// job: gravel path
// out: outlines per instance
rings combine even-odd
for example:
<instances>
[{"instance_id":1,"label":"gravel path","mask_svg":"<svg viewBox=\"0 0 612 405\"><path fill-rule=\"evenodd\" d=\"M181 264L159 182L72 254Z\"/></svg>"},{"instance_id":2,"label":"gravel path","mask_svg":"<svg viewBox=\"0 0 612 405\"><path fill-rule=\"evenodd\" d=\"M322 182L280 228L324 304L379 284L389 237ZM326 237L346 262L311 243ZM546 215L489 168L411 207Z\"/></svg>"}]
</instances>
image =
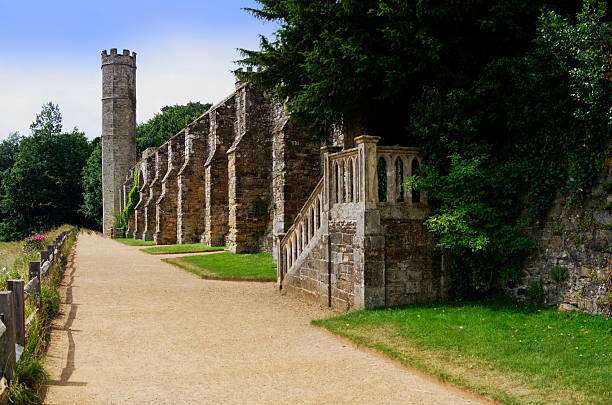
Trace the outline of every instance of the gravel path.
<instances>
[{"instance_id":1,"label":"gravel path","mask_svg":"<svg viewBox=\"0 0 612 405\"><path fill-rule=\"evenodd\" d=\"M477 398L419 375L377 354L360 350L320 329L309 324L309 320L330 315L329 311L276 293L273 284L203 280L160 261L159 257L142 253L136 249L99 236L81 233L64 279L62 314L55 322L47 358L51 379L44 402L50 404L261 404L456 404L481 403Z\"/></svg>"}]
</instances>

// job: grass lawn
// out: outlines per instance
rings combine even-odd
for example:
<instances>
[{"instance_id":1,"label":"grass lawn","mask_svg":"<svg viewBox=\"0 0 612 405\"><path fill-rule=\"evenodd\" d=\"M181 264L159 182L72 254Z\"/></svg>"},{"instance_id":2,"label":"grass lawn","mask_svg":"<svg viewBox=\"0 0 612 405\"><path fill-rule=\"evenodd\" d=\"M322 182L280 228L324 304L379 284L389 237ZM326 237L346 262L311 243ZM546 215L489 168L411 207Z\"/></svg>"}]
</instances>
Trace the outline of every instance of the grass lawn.
<instances>
[{"instance_id":1,"label":"grass lawn","mask_svg":"<svg viewBox=\"0 0 612 405\"><path fill-rule=\"evenodd\" d=\"M194 243L192 244L185 244L163 245L148 248L140 249L142 251L146 253L153 254L162 254L185 253L202 252L217 251L221 251L227 248L223 246L217 247L212 247L202 243Z\"/></svg>"},{"instance_id":2,"label":"grass lawn","mask_svg":"<svg viewBox=\"0 0 612 405\"><path fill-rule=\"evenodd\" d=\"M163 259L164 261L204 278L254 279L259 280L276 280L276 265L271 255L266 253L246 254L236 254L229 252L222 252L217 254L190 256L178 258Z\"/></svg>"},{"instance_id":3,"label":"grass lawn","mask_svg":"<svg viewBox=\"0 0 612 405\"><path fill-rule=\"evenodd\" d=\"M129 238L116 238L114 240L129 246L154 246L156 242L152 241L147 241Z\"/></svg>"},{"instance_id":4,"label":"grass lawn","mask_svg":"<svg viewBox=\"0 0 612 405\"><path fill-rule=\"evenodd\" d=\"M504 403L609 404L612 397L612 319L572 312L560 312L551 308L517 307L511 303L489 303L418 305L400 309L368 310L357 311L333 318L313 321L315 325L322 326L361 345L381 351L405 364L422 370L441 379Z\"/></svg>"}]
</instances>

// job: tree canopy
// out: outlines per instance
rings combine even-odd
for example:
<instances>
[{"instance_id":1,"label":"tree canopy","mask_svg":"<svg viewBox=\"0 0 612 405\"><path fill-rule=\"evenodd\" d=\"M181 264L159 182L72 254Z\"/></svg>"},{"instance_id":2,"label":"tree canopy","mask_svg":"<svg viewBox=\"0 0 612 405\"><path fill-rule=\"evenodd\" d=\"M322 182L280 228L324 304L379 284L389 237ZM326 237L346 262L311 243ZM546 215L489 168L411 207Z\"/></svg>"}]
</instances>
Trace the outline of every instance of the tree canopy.
<instances>
[{"instance_id":1,"label":"tree canopy","mask_svg":"<svg viewBox=\"0 0 612 405\"><path fill-rule=\"evenodd\" d=\"M82 200L81 169L90 153L90 148L84 134L75 129L71 132L62 132L61 114L58 105L50 103L44 105L31 126L32 134L19 140L12 167L6 171L3 177L0 207L3 217L0 227L0 237L11 240L22 237L30 233L46 229L64 223L81 223L77 212Z\"/></svg>"},{"instance_id":2,"label":"tree canopy","mask_svg":"<svg viewBox=\"0 0 612 405\"><path fill-rule=\"evenodd\" d=\"M612 130L611 32L610 13L605 2L596 0L574 1L478 0L469 2L398 0L285 1L259 0L261 8L247 10L257 17L281 24L273 39L261 38L260 50L243 50L242 65L259 67L258 71L242 73L246 78L272 91L287 107L292 119L311 128L313 135L326 140L333 129L340 127L350 135L365 133L382 136L381 143L420 146L426 158L421 176L410 179L408 186L427 191L432 213L426 223L451 258L451 271L457 298L468 298L517 279L522 260L534 243L519 232L523 223L539 224L557 191L579 199L586 195L602 166Z\"/></svg>"},{"instance_id":3,"label":"tree canopy","mask_svg":"<svg viewBox=\"0 0 612 405\"><path fill-rule=\"evenodd\" d=\"M206 112L212 105L211 103L190 102L185 105L166 106L161 108L161 113L158 113L152 118L145 123L139 124L137 128L137 153L140 156L144 150L150 147L156 147L160 146L182 129L194 120Z\"/></svg>"}]
</instances>

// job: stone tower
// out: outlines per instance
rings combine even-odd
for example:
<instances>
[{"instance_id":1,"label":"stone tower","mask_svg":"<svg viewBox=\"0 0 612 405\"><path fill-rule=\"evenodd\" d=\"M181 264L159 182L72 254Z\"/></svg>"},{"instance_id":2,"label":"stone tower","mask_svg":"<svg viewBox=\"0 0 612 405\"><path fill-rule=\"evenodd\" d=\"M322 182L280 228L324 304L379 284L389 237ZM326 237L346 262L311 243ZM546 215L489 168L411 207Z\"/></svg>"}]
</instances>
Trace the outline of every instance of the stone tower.
<instances>
[{"instance_id":1,"label":"stone tower","mask_svg":"<svg viewBox=\"0 0 612 405\"><path fill-rule=\"evenodd\" d=\"M113 223L113 212L121 210L121 198L122 186L126 175L136 162L136 52L130 54L130 50L124 50L120 55L113 47L109 55L105 49L102 53L102 74L103 80L102 103L102 177L103 199L103 231L105 236L110 236Z\"/></svg>"}]
</instances>

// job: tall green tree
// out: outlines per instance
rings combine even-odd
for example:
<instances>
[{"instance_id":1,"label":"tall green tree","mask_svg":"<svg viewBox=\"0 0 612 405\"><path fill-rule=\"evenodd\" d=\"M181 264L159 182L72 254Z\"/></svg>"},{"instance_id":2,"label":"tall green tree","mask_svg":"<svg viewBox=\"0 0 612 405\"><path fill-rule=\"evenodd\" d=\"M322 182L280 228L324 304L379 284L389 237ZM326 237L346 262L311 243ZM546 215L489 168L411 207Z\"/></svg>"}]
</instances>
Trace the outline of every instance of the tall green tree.
<instances>
[{"instance_id":1,"label":"tall green tree","mask_svg":"<svg viewBox=\"0 0 612 405\"><path fill-rule=\"evenodd\" d=\"M92 152L86 163L82 173L83 195L83 203L79 211L84 215L88 225L97 230L102 230L102 211L103 207L102 184L102 148L101 139L98 137L93 140L90 145Z\"/></svg>"},{"instance_id":2,"label":"tall green tree","mask_svg":"<svg viewBox=\"0 0 612 405\"><path fill-rule=\"evenodd\" d=\"M445 89L467 86L478 76L485 65L497 58L518 55L528 48L535 32L541 7L546 1L508 0L497 1L479 0L467 2L422 0L301 0L293 1L259 0L260 9L246 9L258 18L279 22L281 27L272 39L261 37L260 50L242 50L244 57L239 63L262 68L257 72L244 73L247 79L272 90L287 106L293 120L310 127L315 135L325 138L335 126L343 126L346 130L383 136L383 141L393 143L405 140L414 104L425 88L432 86ZM554 6L567 8L571 1L560 1Z\"/></svg>"},{"instance_id":3,"label":"tall green tree","mask_svg":"<svg viewBox=\"0 0 612 405\"><path fill-rule=\"evenodd\" d=\"M57 105L49 103L44 105L31 126L32 135L22 139L17 149L14 164L3 179L0 206L4 217L0 225L0 237L7 239L16 239L36 231L43 230L62 223L82 223L82 218L77 214L82 201L81 171L90 153L89 145L83 133L76 131L62 133L61 113Z\"/></svg>"},{"instance_id":4,"label":"tall green tree","mask_svg":"<svg viewBox=\"0 0 612 405\"><path fill-rule=\"evenodd\" d=\"M261 38L260 50L243 50L242 64L261 68L243 76L270 90L287 105L292 119L311 128L313 134L325 139L334 127L342 126L346 131L382 136L382 143L420 145L427 161L420 177L411 179L409 186L426 190L433 213L426 223L450 256L450 267L458 298L471 298L518 279L521 260L533 245L519 230L526 221L536 224L541 221L556 191L568 192L578 198L585 194L600 168L610 136L611 83L610 79L610 13L604 1L537 1L516 0L459 2L452 0L393 0L287 1L259 0L261 8L248 10L258 18L277 21L281 27L272 39Z\"/></svg>"},{"instance_id":5,"label":"tall green tree","mask_svg":"<svg viewBox=\"0 0 612 405\"><path fill-rule=\"evenodd\" d=\"M137 130L137 151L139 156L146 148L160 146L191 122L206 112L212 105L209 103L203 104L199 102L190 102L185 105L178 105L162 107L161 112L145 123L138 125Z\"/></svg>"}]
</instances>

